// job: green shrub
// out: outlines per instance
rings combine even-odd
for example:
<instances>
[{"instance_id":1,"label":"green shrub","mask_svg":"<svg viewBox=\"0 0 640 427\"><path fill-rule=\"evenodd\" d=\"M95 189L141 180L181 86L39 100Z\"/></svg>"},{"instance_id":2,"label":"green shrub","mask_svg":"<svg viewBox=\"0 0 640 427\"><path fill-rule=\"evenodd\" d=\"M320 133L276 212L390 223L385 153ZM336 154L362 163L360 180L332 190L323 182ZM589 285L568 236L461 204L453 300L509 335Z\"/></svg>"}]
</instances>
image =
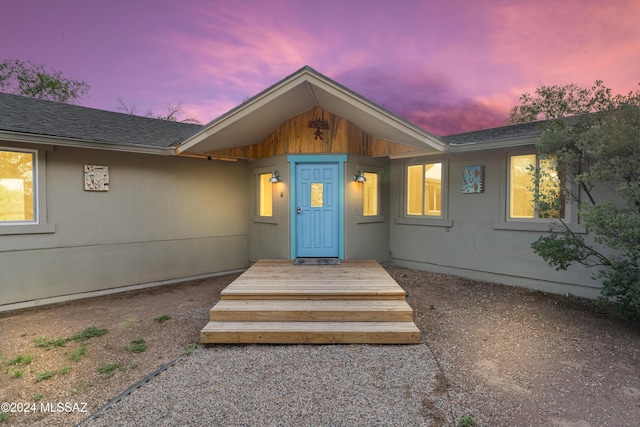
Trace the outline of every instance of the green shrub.
<instances>
[{"instance_id":1,"label":"green shrub","mask_svg":"<svg viewBox=\"0 0 640 427\"><path fill-rule=\"evenodd\" d=\"M119 368L119 364L115 362L106 365L99 368L99 372L102 374L111 374L115 369Z\"/></svg>"},{"instance_id":2,"label":"green shrub","mask_svg":"<svg viewBox=\"0 0 640 427\"><path fill-rule=\"evenodd\" d=\"M46 370L41 372L36 375L35 382L40 382L44 380L50 379L56 375L56 371Z\"/></svg>"},{"instance_id":3,"label":"green shrub","mask_svg":"<svg viewBox=\"0 0 640 427\"><path fill-rule=\"evenodd\" d=\"M153 319L155 320L154 321L160 324L164 323L169 320L173 318L172 317L166 314Z\"/></svg>"},{"instance_id":4,"label":"green shrub","mask_svg":"<svg viewBox=\"0 0 640 427\"><path fill-rule=\"evenodd\" d=\"M31 354L26 354L24 355L20 355L8 362L10 366L21 364L22 365L26 365L30 364L33 360L35 355Z\"/></svg>"},{"instance_id":5,"label":"green shrub","mask_svg":"<svg viewBox=\"0 0 640 427\"><path fill-rule=\"evenodd\" d=\"M87 354L87 348L88 348L87 344L83 344L80 348L69 353L66 353L71 361L78 362Z\"/></svg>"},{"instance_id":6,"label":"green shrub","mask_svg":"<svg viewBox=\"0 0 640 427\"><path fill-rule=\"evenodd\" d=\"M82 331L74 335L69 339L76 341L85 341L91 338L100 336L105 334L108 332L107 329L98 328L94 326L86 328Z\"/></svg>"},{"instance_id":7,"label":"green shrub","mask_svg":"<svg viewBox=\"0 0 640 427\"><path fill-rule=\"evenodd\" d=\"M142 338L139 338L132 340L130 345L124 348L133 353L138 353L145 352L148 348L146 343L144 339Z\"/></svg>"},{"instance_id":8,"label":"green shrub","mask_svg":"<svg viewBox=\"0 0 640 427\"><path fill-rule=\"evenodd\" d=\"M64 347L69 340L68 338L50 339L47 337L40 337L34 339L34 343L36 347L43 348L47 350L58 347Z\"/></svg>"},{"instance_id":9,"label":"green shrub","mask_svg":"<svg viewBox=\"0 0 640 427\"><path fill-rule=\"evenodd\" d=\"M461 419L460 420L458 424L459 427L474 427L476 424L474 417L470 416L466 416Z\"/></svg>"}]
</instances>

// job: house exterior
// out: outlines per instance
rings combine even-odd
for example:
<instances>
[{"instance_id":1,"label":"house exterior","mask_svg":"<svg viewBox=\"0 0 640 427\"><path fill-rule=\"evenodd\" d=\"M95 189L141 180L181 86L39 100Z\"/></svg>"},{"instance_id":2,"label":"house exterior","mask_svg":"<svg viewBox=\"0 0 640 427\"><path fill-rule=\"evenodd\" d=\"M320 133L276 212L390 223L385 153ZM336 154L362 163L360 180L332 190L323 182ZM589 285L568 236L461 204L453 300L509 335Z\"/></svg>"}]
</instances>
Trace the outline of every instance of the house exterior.
<instances>
[{"instance_id":1,"label":"house exterior","mask_svg":"<svg viewBox=\"0 0 640 427\"><path fill-rule=\"evenodd\" d=\"M4 94L0 94L0 306L0 311L238 271L263 258L334 257L342 259L373 259L377 261L552 292L596 298L600 286L583 267L558 272L533 253L529 245L549 229L550 223L531 201L522 165L535 162L536 122L439 138L373 103L306 66L205 126L163 121ZM561 215L575 232L588 234L579 223L575 207L566 202Z\"/></svg>"}]
</instances>

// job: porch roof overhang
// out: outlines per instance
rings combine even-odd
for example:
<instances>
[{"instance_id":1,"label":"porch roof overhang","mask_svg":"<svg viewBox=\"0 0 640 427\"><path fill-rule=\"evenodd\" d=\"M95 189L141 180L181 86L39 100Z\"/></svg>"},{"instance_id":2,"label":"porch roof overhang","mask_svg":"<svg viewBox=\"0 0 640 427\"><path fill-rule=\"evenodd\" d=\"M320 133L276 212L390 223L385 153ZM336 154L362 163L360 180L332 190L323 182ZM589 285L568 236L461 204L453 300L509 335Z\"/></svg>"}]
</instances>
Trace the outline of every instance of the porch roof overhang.
<instances>
[{"instance_id":1,"label":"porch roof overhang","mask_svg":"<svg viewBox=\"0 0 640 427\"><path fill-rule=\"evenodd\" d=\"M441 139L378 105L353 92L309 67L305 67L272 86L204 126L200 131L184 140L175 147L176 154L205 155L216 150L254 145L260 142L288 119L319 106L323 109L352 123L372 137L416 148L416 152L421 152L426 154L446 151L448 144Z\"/></svg>"}]
</instances>

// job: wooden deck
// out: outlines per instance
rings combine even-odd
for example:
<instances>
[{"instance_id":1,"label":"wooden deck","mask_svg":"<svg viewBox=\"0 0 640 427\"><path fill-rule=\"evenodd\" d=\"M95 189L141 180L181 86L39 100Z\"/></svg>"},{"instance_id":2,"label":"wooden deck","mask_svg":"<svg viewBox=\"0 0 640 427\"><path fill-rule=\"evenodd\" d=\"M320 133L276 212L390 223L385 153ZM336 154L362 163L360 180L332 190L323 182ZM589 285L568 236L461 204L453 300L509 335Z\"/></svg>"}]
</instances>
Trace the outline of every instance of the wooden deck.
<instances>
[{"instance_id":1,"label":"wooden deck","mask_svg":"<svg viewBox=\"0 0 640 427\"><path fill-rule=\"evenodd\" d=\"M201 342L209 344L220 343L311 343L315 344L338 343L410 344L420 342L420 332L413 322L413 311L405 300L405 292L376 261L344 261L339 265L295 265L291 260L260 260L221 292L221 300L210 310L210 322L201 330Z\"/></svg>"}]
</instances>

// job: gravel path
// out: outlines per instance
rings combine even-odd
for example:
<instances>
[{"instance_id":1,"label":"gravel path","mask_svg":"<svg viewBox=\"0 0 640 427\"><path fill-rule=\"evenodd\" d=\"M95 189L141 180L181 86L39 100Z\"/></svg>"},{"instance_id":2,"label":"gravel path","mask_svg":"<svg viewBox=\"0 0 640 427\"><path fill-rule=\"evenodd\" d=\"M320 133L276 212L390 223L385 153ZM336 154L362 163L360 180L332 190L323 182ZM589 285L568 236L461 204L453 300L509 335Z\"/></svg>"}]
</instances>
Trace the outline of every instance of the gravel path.
<instances>
[{"instance_id":1,"label":"gravel path","mask_svg":"<svg viewBox=\"0 0 640 427\"><path fill-rule=\"evenodd\" d=\"M409 426L452 425L451 412L437 363L428 347L422 344L407 346L370 345L340 345L322 346L302 345L280 346L257 345L217 346L197 349L192 355L181 360L122 399L84 422L81 426L176 425L345 426L363 425L370 426Z\"/></svg>"}]
</instances>

